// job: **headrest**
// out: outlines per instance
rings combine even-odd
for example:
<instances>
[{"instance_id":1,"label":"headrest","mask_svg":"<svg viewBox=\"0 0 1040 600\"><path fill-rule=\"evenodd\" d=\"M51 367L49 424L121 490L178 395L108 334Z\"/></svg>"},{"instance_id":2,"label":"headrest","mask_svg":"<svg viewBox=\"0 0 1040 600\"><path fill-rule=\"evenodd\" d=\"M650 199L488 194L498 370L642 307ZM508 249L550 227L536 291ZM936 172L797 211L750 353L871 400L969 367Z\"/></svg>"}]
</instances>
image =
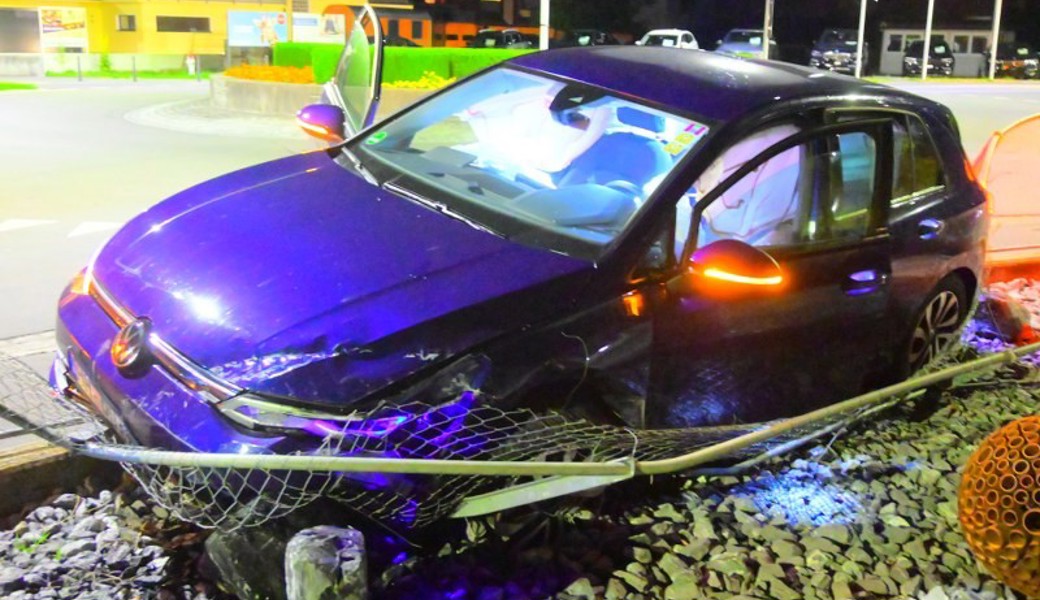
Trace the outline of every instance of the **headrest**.
<instances>
[{"instance_id":1,"label":"headrest","mask_svg":"<svg viewBox=\"0 0 1040 600\"><path fill-rule=\"evenodd\" d=\"M618 107L616 112L618 120L622 123L630 126L648 130L654 133L662 133L665 128L665 122L664 118L638 109L626 106Z\"/></svg>"}]
</instances>

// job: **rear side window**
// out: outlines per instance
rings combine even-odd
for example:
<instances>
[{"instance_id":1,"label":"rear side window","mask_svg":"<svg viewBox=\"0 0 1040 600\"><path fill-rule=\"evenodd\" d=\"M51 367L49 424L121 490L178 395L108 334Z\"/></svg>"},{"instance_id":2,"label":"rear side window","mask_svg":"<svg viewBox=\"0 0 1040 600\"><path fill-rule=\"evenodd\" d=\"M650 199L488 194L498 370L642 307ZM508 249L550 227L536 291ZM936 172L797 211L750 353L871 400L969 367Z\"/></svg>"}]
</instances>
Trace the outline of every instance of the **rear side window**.
<instances>
[{"instance_id":1,"label":"rear side window","mask_svg":"<svg viewBox=\"0 0 1040 600\"><path fill-rule=\"evenodd\" d=\"M903 119L894 122L893 137L894 160L893 165L893 195L892 204L902 203L943 188L945 184L945 179L938 153L926 128L918 117L908 116Z\"/></svg>"}]
</instances>

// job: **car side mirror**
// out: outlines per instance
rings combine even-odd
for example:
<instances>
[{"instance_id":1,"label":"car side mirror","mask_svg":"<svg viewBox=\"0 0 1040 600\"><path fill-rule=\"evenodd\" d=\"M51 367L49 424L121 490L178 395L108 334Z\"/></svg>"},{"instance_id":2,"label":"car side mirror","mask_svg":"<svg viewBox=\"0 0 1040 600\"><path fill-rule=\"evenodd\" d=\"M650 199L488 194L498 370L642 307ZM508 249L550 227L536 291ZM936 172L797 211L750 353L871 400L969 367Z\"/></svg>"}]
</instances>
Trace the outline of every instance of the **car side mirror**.
<instances>
[{"instance_id":1,"label":"car side mirror","mask_svg":"<svg viewBox=\"0 0 1040 600\"><path fill-rule=\"evenodd\" d=\"M334 144L344 141L345 137L344 126L345 114L340 107L328 104L311 104L298 111L296 115L297 124L308 134L324 141Z\"/></svg>"},{"instance_id":2,"label":"car side mirror","mask_svg":"<svg viewBox=\"0 0 1040 600\"><path fill-rule=\"evenodd\" d=\"M785 279L779 265L769 254L744 242L728 239L717 241L697 250L690 259L687 278L696 292L713 297L726 297L736 295L744 295L755 290L766 291L775 291L782 287Z\"/></svg>"}]
</instances>

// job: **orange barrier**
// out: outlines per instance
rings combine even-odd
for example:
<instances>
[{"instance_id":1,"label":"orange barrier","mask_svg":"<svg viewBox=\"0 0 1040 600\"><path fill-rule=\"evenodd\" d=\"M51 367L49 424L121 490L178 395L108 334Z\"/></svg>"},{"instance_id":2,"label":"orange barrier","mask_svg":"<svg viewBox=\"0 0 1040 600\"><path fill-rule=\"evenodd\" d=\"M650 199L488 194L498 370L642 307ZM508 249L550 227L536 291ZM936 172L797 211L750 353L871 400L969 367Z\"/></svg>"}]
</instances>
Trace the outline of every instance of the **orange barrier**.
<instances>
[{"instance_id":1,"label":"orange barrier","mask_svg":"<svg viewBox=\"0 0 1040 600\"><path fill-rule=\"evenodd\" d=\"M1001 131L995 132L984 146L973 165L980 182L989 192L990 227L987 245L987 264L998 267L1027 262L1040 262L1040 189L1036 177L1040 162L1040 113L1021 120Z\"/></svg>"},{"instance_id":2,"label":"orange barrier","mask_svg":"<svg viewBox=\"0 0 1040 600\"><path fill-rule=\"evenodd\" d=\"M1031 416L1013 421L985 439L966 464L959 491L958 512L964 534L974 554L992 574L1013 588L1031 597L1040 596L1040 417Z\"/></svg>"}]
</instances>

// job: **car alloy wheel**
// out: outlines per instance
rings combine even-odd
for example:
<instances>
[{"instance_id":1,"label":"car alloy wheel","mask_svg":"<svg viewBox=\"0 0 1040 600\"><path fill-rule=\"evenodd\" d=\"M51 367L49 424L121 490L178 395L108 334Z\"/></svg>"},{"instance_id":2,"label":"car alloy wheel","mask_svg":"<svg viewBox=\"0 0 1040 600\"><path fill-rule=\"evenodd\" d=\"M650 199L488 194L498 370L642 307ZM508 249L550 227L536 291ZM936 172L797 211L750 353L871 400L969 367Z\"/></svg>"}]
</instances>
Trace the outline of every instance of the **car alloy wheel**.
<instances>
[{"instance_id":1,"label":"car alloy wheel","mask_svg":"<svg viewBox=\"0 0 1040 600\"><path fill-rule=\"evenodd\" d=\"M966 312L964 286L958 279L952 278L943 282L924 307L913 330L908 351L908 359L911 373L928 364L948 350L955 342Z\"/></svg>"}]
</instances>

